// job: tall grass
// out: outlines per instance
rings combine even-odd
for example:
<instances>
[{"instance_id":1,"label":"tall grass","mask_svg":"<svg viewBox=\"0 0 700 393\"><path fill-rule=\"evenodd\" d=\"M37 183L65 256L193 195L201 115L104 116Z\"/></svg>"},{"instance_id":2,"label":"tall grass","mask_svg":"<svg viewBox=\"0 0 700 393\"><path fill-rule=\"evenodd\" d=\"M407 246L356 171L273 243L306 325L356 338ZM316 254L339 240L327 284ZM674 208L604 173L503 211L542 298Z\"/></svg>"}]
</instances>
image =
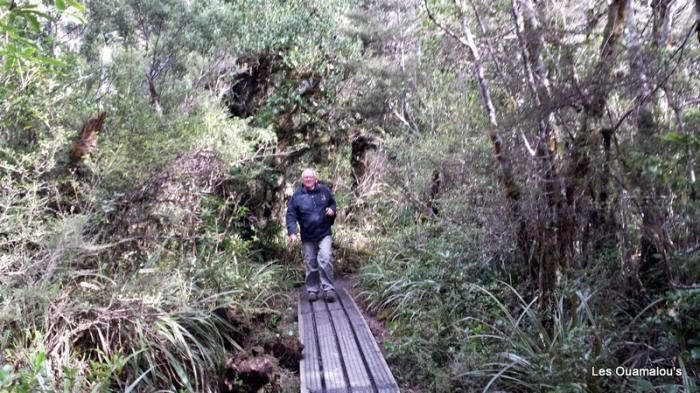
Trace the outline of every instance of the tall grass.
<instances>
[{"instance_id":1,"label":"tall grass","mask_svg":"<svg viewBox=\"0 0 700 393\"><path fill-rule=\"evenodd\" d=\"M463 340L491 342L490 346L494 349L489 360L471 369L459 371L453 378L467 386L474 386L472 379L481 380L480 388L483 392L504 390L509 391L537 392L544 391L571 392L628 391L672 391L695 392L697 387L680 356L674 363L682 372L681 378L666 378L622 377L614 375L607 377L594 376L591 369L615 369L619 366L634 368L669 367L675 365L665 362L659 364L660 358L650 364L635 365L621 355L638 328L639 319L660 302L653 302L632 319L627 321L613 320L610 316L596 313L593 303L594 294L580 291L558 297L555 305L550 308L538 306L538 298L527 301L512 287L506 283L502 283L517 300L516 306L508 306L489 290L479 286L474 286L475 290L486 294L495 308L493 322L488 322L471 317L465 318L457 323L463 328ZM475 333L473 328L475 324L484 327L483 331Z\"/></svg>"},{"instance_id":2,"label":"tall grass","mask_svg":"<svg viewBox=\"0 0 700 393\"><path fill-rule=\"evenodd\" d=\"M40 280L44 284L25 291L11 285L2 288L2 297L4 309L14 304L18 311L13 315L4 314L3 365L11 364L16 371L2 383L6 386L12 386L20 391L50 391L70 380L71 390L88 388L93 391L118 390L147 390L152 387L192 391L218 391L222 368L228 356L244 348L238 341L248 335L246 318L234 318L224 310L236 310L245 314L247 309L272 306L270 302L284 300L275 295L282 290L280 269L271 263L261 264L241 261L228 265L207 265L207 261L194 260L179 269L170 261L155 262L152 266L119 276L100 269L76 272L69 270L70 260L65 260L55 269L60 272L52 279ZM227 283L218 282L222 292L214 292L201 277L213 275L215 269ZM36 297L44 298L43 304L31 301ZM188 274L195 269L199 274Z\"/></svg>"},{"instance_id":3,"label":"tall grass","mask_svg":"<svg viewBox=\"0 0 700 393\"><path fill-rule=\"evenodd\" d=\"M271 263L263 264L242 261L244 255L231 265L195 259L187 263L164 260L151 262L151 266L127 273L113 273L97 268L74 271L70 267L76 260L60 258L52 277L39 277L38 284L30 289L20 290L19 283L4 286L0 296L5 310L14 306L17 311L3 315L3 364L14 365L12 375L5 378L3 387L12 386L19 391L51 391L70 379L71 390L88 388L93 391L143 389L151 387L193 391L217 391L222 368L231 353L244 350L238 341L247 335L245 321L217 311L230 309L241 310L270 306L272 301L284 300L275 295L280 292L280 269ZM201 278L219 274L222 280L215 284ZM213 292L214 287L220 287L223 291Z\"/></svg>"},{"instance_id":4,"label":"tall grass","mask_svg":"<svg viewBox=\"0 0 700 393\"><path fill-rule=\"evenodd\" d=\"M474 378L484 380L483 391L485 392L497 387L507 390L532 391L587 391L591 366L599 367L610 362L609 346L614 338L614 333L601 331L600 322L589 306L590 296L580 291L575 293L575 300L571 301L561 295L551 313L537 307L538 298L527 301L513 288L506 283L502 283L517 299L517 305L513 308L508 306L489 290L475 284L474 289L485 294L495 307L493 321L486 321L469 316L457 322L462 329L464 339L468 341L491 341L495 350L488 362L483 363L476 369L459 372L454 376L455 380ZM481 326L483 330L475 334L474 326Z\"/></svg>"},{"instance_id":5,"label":"tall grass","mask_svg":"<svg viewBox=\"0 0 700 393\"><path fill-rule=\"evenodd\" d=\"M505 391L526 392L693 391L696 377L690 349L695 341L689 339L688 326L693 326L692 291L678 291L642 305L616 300L624 298L612 282L584 272L547 301L523 295L523 291L499 279L503 274L487 261L477 262L478 254L470 251L464 236L458 237L448 230L432 231L429 225L405 228L380 241L370 263L361 269L362 294L370 310L385 320L391 338L384 343L388 360L397 378L403 383L426 391L443 392ZM593 367L614 369L619 366L630 368L684 368L682 378L594 377L591 371ZM588 269L605 268L594 263ZM682 353L684 343L689 349Z\"/></svg>"},{"instance_id":6,"label":"tall grass","mask_svg":"<svg viewBox=\"0 0 700 393\"><path fill-rule=\"evenodd\" d=\"M92 179L73 180L37 170L32 159L23 160L2 155L0 165L11 169L0 174L3 185L0 195L0 370L0 391L36 392L129 391L219 391L222 372L228 358L234 353L247 351L243 342L249 338L251 328L249 315L291 301L283 295L288 288L288 276L274 260L260 262L253 244L240 238L237 227L220 228L220 223L231 221L224 216L212 227L194 226L186 230L190 237L185 248L179 229L163 231L160 237L146 243L127 237L105 235L105 206L109 207L110 199L103 199ZM185 200L196 223L207 219L198 203L202 196L195 192ZM230 214L230 208L216 210L217 215ZM79 206L80 211L65 210L63 206ZM47 142L47 157L55 149ZM258 329L275 329L261 325Z\"/></svg>"}]
</instances>

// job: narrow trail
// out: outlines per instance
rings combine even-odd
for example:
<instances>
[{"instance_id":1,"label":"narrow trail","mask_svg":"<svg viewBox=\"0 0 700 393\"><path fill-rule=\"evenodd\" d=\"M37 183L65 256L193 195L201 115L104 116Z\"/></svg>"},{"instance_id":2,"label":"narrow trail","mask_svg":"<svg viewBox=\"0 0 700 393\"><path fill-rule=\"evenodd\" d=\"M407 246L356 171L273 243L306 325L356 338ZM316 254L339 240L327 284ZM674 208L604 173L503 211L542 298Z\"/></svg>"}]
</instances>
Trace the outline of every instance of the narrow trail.
<instances>
[{"instance_id":1,"label":"narrow trail","mask_svg":"<svg viewBox=\"0 0 700 393\"><path fill-rule=\"evenodd\" d=\"M310 303L304 288L297 289L299 338L304 347L299 372L301 393L334 393L338 392L357 393L398 393L400 389L387 363L370 327L377 328L378 322L365 314L352 297L354 283L352 277L358 266L345 260L344 269L336 269L336 274L351 274L335 281L338 298L337 302L327 303L323 298ZM391 128L393 120L389 107L382 107L381 100L385 100L388 88L396 105L404 109L408 87L401 88L389 87L408 85L411 76L406 63L420 58L420 46L418 40L407 35L416 16L418 2L411 0L405 3L381 0L369 0L345 16L350 22L347 33L363 42L362 59L357 65L361 70L355 83L380 86L364 89L365 96L377 99L361 100L352 105L352 110L363 117L362 127L368 130ZM362 178L369 171L367 153L377 146L379 136L370 131L352 136L352 170L358 184L352 187L362 188ZM349 246L350 253L356 252Z\"/></svg>"},{"instance_id":2,"label":"narrow trail","mask_svg":"<svg viewBox=\"0 0 700 393\"><path fill-rule=\"evenodd\" d=\"M348 281L342 280L336 282L338 301L329 303L322 299L310 303L304 290L299 290L298 316L299 336L304 346L303 357L300 363L301 393L334 393L338 392L357 393L399 393L399 388L367 324L354 300L347 294Z\"/></svg>"}]
</instances>

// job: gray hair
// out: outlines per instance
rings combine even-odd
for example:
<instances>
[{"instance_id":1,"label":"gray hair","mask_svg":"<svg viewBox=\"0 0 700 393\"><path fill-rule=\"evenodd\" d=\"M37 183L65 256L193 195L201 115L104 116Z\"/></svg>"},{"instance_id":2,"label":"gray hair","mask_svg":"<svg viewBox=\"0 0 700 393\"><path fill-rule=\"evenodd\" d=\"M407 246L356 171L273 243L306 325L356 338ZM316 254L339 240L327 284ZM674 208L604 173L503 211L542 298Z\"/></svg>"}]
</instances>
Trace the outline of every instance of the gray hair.
<instances>
[{"instance_id":1,"label":"gray hair","mask_svg":"<svg viewBox=\"0 0 700 393\"><path fill-rule=\"evenodd\" d=\"M317 177L316 171L312 168L310 167L303 169L301 176L303 178L305 174L310 174L314 176L314 178L318 178Z\"/></svg>"}]
</instances>

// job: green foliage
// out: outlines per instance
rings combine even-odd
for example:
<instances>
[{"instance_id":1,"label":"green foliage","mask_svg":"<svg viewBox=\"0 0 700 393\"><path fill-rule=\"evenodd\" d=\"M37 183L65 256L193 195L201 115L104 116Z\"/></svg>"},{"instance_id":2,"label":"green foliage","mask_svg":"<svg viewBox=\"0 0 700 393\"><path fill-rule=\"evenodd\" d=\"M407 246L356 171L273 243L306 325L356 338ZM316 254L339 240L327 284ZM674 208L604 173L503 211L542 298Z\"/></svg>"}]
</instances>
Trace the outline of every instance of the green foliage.
<instances>
[{"instance_id":1,"label":"green foliage","mask_svg":"<svg viewBox=\"0 0 700 393\"><path fill-rule=\"evenodd\" d=\"M14 0L1 0L0 7L3 11L0 15L0 29L3 33L0 39L0 57L4 71L21 74L30 74L35 71L43 68L58 67L65 67L64 63L56 59L50 51L50 47L53 39L42 31L43 25L56 21L63 16L71 17L78 21L82 21L80 14L86 10L83 5L74 0L64 0L53 3L45 0L40 3L22 2L18 3ZM1 99L5 95L0 95Z\"/></svg>"},{"instance_id":2,"label":"green foliage","mask_svg":"<svg viewBox=\"0 0 700 393\"><path fill-rule=\"evenodd\" d=\"M23 392L50 391L49 382L52 376L52 374L48 364L45 346L41 340L42 335L38 332L31 333L27 329L23 333L29 344L33 344L21 354L25 357L26 366L15 371L11 365L5 364L0 372L0 392L6 392L12 391ZM29 338L31 334L34 338Z\"/></svg>"},{"instance_id":3,"label":"green foliage","mask_svg":"<svg viewBox=\"0 0 700 393\"><path fill-rule=\"evenodd\" d=\"M456 379L473 378L486 378L484 392L492 386L508 390L531 391L587 391L595 381L587 379L592 366L601 367L611 362L611 354L606 350L613 336L609 333L601 332L602 319L592 311L588 302L592 296L578 291L570 301L563 296L559 298L551 314L537 306L537 298L527 302L509 285L501 283L509 288L518 300L518 306L515 313L489 290L479 287L474 289L486 294L495 306L493 317L487 322L479 317L467 317L459 323L464 327L465 340L491 342L492 351L488 356L489 360L478 366L477 370L460 372L456 375Z\"/></svg>"},{"instance_id":4,"label":"green foliage","mask_svg":"<svg viewBox=\"0 0 700 393\"><path fill-rule=\"evenodd\" d=\"M241 54L265 50L279 52L291 68L326 67L320 60L340 46L331 36L336 10L350 5L343 1L314 6L304 2L252 2L245 7L224 2L147 1L90 1L85 9L73 0L50 3L42 15L24 4L8 12L9 2L1 2L3 35L0 137L0 204L0 275L4 276L0 297L1 352L0 391L148 391L153 390L216 391L225 363L232 352L246 351L251 329L247 315L288 305L294 268L279 265L274 256L281 251L274 239L281 227L271 224L260 230L250 219L258 207L245 204L278 183L279 172L260 158L275 152L277 140L273 127L259 128L242 119L231 118L213 85L235 69L234 59ZM112 214L125 206L118 204L187 153L204 150L213 152L225 168L224 191L189 191L183 208L193 221L162 220L172 224L144 243L113 232ZM68 152L84 123L101 111L107 112L107 123L97 138L97 146L75 171L68 168ZM74 12L85 12L85 34L77 39L81 52L75 52L75 43L56 39L56 30L38 29L36 23L75 23ZM255 331L273 336L284 328L278 315L255 325ZM148 74L155 84L160 107L154 102L144 75ZM59 65L52 53L62 53Z\"/></svg>"},{"instance_id":5,"label":"green foliage","mask_svg":"<svg viewBox=\"0 0 700 393\"><path fill-rule=\"evenodd\" d=\"M54 34L47 33L52 29L64 29L68 24L82 23L83 6L72 0L55 4L49 1L35 2L3 1L0 4L0 68L0 149L9 145L13 148L31 148L42 139L47 130L51 115L47 115L43 109L64 98L66 94L60 90L63 86L63 77L74 69L74 58L69 54L59 52ZM58 129L59 134L64 130Z\"/></svg>"},{"instance_id":6,"label":"green foliage","mask_svg":"<svg viewBox=\"0 0 700 393\"><path fill-rule=\"evenodd\" d=\"M648 318L649 323L656 326L663 334L660 350L665 351L679 351L686 364L698 364L700 360L700 340L696 334L700 329L700 295L700 290L696 289L669 291L664 298L665 302L664 306L658 310L655 315Z\"/></svg>"},{"instance_id":7,"label":"green foliage","mask_svg":"<svg viewBox=\"0 0 700 393\"><path fill-rule=\"evenodd\" d=\"M45 296L65 300L59 305L39 304L31 300L37 290L21 291L11 284L2 289L3 309L11 305L21 308L21 312L13 316L4 313L4 326L21 326L30 321L39 325L44 313L52 320L50 332L37 334L34 342L27 346L20 342L5 348L5 359L25 367L4 377L5 384L22 391L51 390L60 380L67 381L78 372L86 378L74 381L75 386L87 386L96 391L111 389L117 384L122 390L128 385L138 386L183 387L195 391L202 391L217 386L219 369L226 359L231 348L243 349L235 342L242 333L236 323L214 314L213 310L235 304L241 307L263 307L280 298L282 276L274 263L258 264L251 261L249 249L243 245L223 253L202 253L201 257L180 256L181 260L166 259L157 251L136 271L113 272L109 261L100 262L76 282L70 269L71 259L59 258L60 264L54 268L59 274L44 277L45 287L63 286L55 295L45 290ZM47 371L60 364L63 371L57 375ZM73 240L64 239L55 248L65 248ZM52 357L47 357L48 350L37 342L51 345Z\"/></svg>"},{"instance_id":8,"label":"green foliage","mask_svg":"<svg viewBox=\"0 0 700 393\"><path fill-rule=\"evenodd\" d=\"M385 344L389 361L397 367L394 374L405 382L438 391L449 391L451 386L449 370L462 344L457 323L467 312L484 311L479 305L479 295L468 290L471 280L486 280L490 275L489 261L480 261L479 253L472 248L472 240L469 235L433 224L408 226L374 245L379 250L360 271L361 284L366 290L363 295L369 309L390 320L387 328L396 341Z\"/></svg>"},{"instance_id":9,"label":"green foliage","mask_svg":"<svg viewBox=\"0 0 700 393\"><path fill-rule=\"evenodd\" d=\"M237 36L248 38L240 41L251 47L244 51L256 52L286 48L293 49L287 61L294 69L302 65L301 59L311 56L320 49L334 44L332 36L328 34L328 29L334 27L336 15L341 15L353 6L353 2L341 2L333 1L311 6L305 1L290 1L279 5L262 0L255 0L244 4L238 3L232 6L233 11L244 22L237 32ZM296 52L302 56L295 55Z\"/></svg>"},{"instance_id":10,"label":"green foliage","mask_svg":"<svg viewBox=\"0 0 700 393\"><path fill-rule=\"evenodd\" d=\"M584 18L567 5L539 3L533 14L546 29L540 49L535 44L539 29L524 34L525 44L513 33L512 6L526 14L531 11L509 3L467 2L463 11L452 1L436 0L394 10L395 3L372 2L358 19L389 21L396 35L381 35L381 29L367 28L360 35L365 53L378 54L385 50L385 58L368 60L366 66L385 63L386 73L365 72L367 105L357 102L360 110L382 101L390 108L381 122L385 188L378 199L368 198L353 218L364 229L370 221L379 239L372 242L370 263L361 269L361 282L370 309L386 322L391 338L385 344L396 377L415 390L440 392L503 391L674 391L693 388L699 370L687 340L697 335L694 296L680 290L663 302L653 299L662 294L636 287L640 277L639 238L648 236L658 243L668 241L667 260L652 267L662 280L696 286L698 271L697 187L690 174L697 171L697 110L693 107L697 80L681 69L696 69L690 60L680 63L666 96L654 92L648 101L654 109L652 134L643 136L634 120L640 105L639 72L627 63L634 56L627 41L617 47L618 56L605 65L615 69L614 83L600 80L600 33L608 5L600 3ZM687 367L682 378L643 380L589 378L591 365L681 366ZM492 127L486 118L473 69L473 55L463 44L466 26L475 40L494 107L502 144L496 152L487 135ZM541 236L553 246L568 234L571 230L571 263L556 269L538 251L517 241ZM604 90L605 108L620 113L635 108L625 122L614 116L592 119L586 109L592 102L572 97L571 92L583 87ZM497 160L509 160L521 195L515 206L500 196L497 185L503 175ZM556 275L555 291L536 301L539 271ZM541 106L527 81L542 66L548 79L547 94L540 91ZM603 140L589 139L590 127L615 126L609 154ZM664 73L642 45L639 56L651 60L639 70ZM522 54L541 55L544 64L525 69ZM533 150L547 145L552 159L545 166ZM611 218L610 228L598 228L591 218L601 214ZM693 103L674 114L665 104L673 101ZM639 24L640 42L651 39L640 18L627 25ZM538 139L543 119L549 120L547 140ZM576 141L582 140L584 159L577 160ZM592 246L598 236L610 239L603 247ZM580 27L586 37L569 35L571 29ZM515 236L519 224L528 227L523 237ZM677 23L675 36L692 27ZM555 173L553 188L544 174ZM425 14L428 6L440 27ZM402 73L390 71L400 61ZM619 84L629 74L631 85Z\"/></svg>"},{"instance_id":11,"label":"green foliage","mask_svg":"<svg viewBox=\"0 0 700 393\"><path fill-rule=\"evenodd\" d=\"M292 185L301 166L323 163L319 176L332 185L342 212L335 228L340 267L359 270L367 305L385 321L391 337L384 344L396 378L418 390L448 392L483 390L540 391L695 389L700 349L698 292L681 286L649 304L618 290L621 282L634 282L641 212L616 212L624 227L610 235L622 243L601 250L560 277L565 289L540 305L521 276L526 264L519 259L511 206L499 197L497 168L485 130L489 127L464 49L427 19L423 4L344 1L277 1L95 0L82 5L74 0L30 2L0 0L0 207L0 351L0 391L215 391L228 354L246 350L251 330L272 336L283 328L282 315L270 310L292 305L287 293L300 274L295 255L281 241L284 229L276 219L282 205L281 190ZM683 114L685 128L664 123L641 154L634 128L625 123L616 130L616 150L608 164L627 188L609 195L610 210L652 196L663 220L657 223L672 244L667 253L673 275L681 283L697 282L699 207L689 173L698 147L699 112L687 105ZM509 2L489 5L473 28L483 56L506 147L523 182L521 207L534 227L551 213L535 183L542 179L528 151L517 144L536 135L531 114L539 114L524 83L516 40L490 37L513 37ZM585 27L557 14L546 20L545 61L554 91L571 91L570 70L579 71L583 90L588 92L587 75L598 71L596 21ZM279 69L265 81L252 119L234 119L220 101L240 70L236 60L264 53L275 57ZM171 188L139 193L161 175L186 175L192 166L173 172L172 163L194 151L210 151L224 168L215 189L191 189L176 195ZM587 373L591 365L613 365L645 357L684 369L684 377L674 380L591 381ZM566 96L557 114L555 170L567 168L572 141L577 139L580 104ZM67 155L85 122L104 110L108 119L90 154L74 168ZM355 132L373 136L379 145L368 152L366 180L353 185L349 140ZM437 18L456 33L461 27L454 1L428 1ZM688 94L674 87L680 73L668 79L667 99L688 99L695 83L691 66L679 62ZM623 113L633 92L621 91L637 84L625 80L610 93L609 114ZM309 132L280 133L280 115L295 110L292 122L311 125ZM573 195L572 215L592 215L588 191ZM311 98L296 93L301 80L319 76L320 90ZM140 232L131 210L142 206L157 230ZM586 32L586 40L568 43L568 31ZM474 19L487 3L474 2L466 16ZM252 330L250 315L272 314ZM595 160L600 149L594 145L585 151ZM594 177L579 179L596 188ZM604 16L604 1L594 11ZM502 282L519 283L516 291Z\"/></svg>"}]
</instances>

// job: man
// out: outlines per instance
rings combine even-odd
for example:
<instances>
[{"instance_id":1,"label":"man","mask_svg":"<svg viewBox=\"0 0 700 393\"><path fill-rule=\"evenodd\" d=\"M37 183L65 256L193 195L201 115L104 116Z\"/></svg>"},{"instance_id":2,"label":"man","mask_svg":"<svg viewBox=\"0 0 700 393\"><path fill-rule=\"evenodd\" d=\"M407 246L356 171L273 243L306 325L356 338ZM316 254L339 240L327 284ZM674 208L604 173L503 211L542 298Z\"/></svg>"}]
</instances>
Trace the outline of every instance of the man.
<instances>
[{"instance_id":1,"label":"man","mask_svg":"<svg viewBox=\"0 0 700 393\"><path fill-rule=\"evenodd\" d=\"M334 221L337 207L331 192L328 187L317 182L316 172L311 168L307 168L302 173L301 179L302 185L294 193L288 204L286 215L286 223L289 242L297 242L297 220L299 223L303 253L306 266L305 285L311 302L317 300L321 289L324 293L327 302L333 302L337 299L333 281L333 268L331 258L331 226Z\"/></svg>"}]
</instances>

